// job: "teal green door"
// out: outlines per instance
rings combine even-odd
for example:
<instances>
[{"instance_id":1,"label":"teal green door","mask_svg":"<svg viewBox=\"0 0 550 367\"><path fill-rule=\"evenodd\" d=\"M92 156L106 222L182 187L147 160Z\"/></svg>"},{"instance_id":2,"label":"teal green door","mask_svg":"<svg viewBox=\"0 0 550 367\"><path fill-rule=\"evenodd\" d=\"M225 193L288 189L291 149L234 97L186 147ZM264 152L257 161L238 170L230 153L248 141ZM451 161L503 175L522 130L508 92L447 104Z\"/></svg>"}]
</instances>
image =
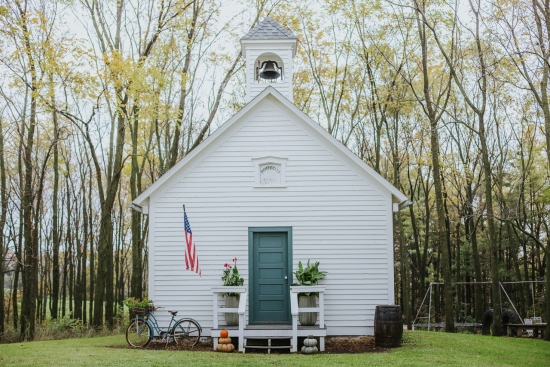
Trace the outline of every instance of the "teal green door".
<instances>
[{"instance_id":1,"label":"teal green door","mask_svg":"<svg viewBox=\"0 0 550 367\"><path fill-rule=\"evenodd\" d=\"M250 265L251 272L249 281L250 287L249 324L286 324L291 323L290 311L289 282L289 231L265 232L252 231L249 236L251 260Z\"/></svg>"}]
</instances>

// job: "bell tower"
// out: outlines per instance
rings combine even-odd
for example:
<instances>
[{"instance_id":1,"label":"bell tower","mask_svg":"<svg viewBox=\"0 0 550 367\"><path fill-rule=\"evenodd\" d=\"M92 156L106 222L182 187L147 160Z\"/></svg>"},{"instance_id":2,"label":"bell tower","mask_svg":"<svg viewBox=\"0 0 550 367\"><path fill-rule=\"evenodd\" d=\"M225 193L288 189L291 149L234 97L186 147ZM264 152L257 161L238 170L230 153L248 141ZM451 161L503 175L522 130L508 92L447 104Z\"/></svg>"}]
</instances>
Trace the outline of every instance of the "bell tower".
<instances>
[{"instance_id":1,"label":"bell tower","mask_svg":"<svg viewBox=\"0 0 550 367\"><path fill-rule=\"evenodd\" d=\"M284 96L292 102L293 98L292 82L293 70L292 60L296 53L297 43L296 37L288 30L284 28L274 20L268 16L261 21L260 23L241 38L242 55L245 59L246 71L246 86L247 102L249 102L264 90L267 86L271 86L275 88Z\"/></svg>"}]
</instances>

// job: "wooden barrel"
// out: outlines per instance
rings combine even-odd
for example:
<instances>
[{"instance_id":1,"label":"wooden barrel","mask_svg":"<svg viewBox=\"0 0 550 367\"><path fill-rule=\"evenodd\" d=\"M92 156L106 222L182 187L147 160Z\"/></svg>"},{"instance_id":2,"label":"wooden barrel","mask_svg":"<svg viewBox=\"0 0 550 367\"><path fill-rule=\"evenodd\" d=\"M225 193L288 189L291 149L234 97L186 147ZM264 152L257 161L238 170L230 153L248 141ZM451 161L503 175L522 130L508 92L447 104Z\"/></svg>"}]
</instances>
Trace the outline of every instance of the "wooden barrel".
<instances>
[{"instance_id":1,"label":"wooden barrel","mask_svg":"<svg viewBox=\"0 0 550 367\"><path fill-rule=\"evenodd\" d=\"M401 306L389 305L378 305L375 312L374 325L375 342L376 346L385 347L387 348L400 347L402 343L403 325Z\"/></svg>"}]
</instances>

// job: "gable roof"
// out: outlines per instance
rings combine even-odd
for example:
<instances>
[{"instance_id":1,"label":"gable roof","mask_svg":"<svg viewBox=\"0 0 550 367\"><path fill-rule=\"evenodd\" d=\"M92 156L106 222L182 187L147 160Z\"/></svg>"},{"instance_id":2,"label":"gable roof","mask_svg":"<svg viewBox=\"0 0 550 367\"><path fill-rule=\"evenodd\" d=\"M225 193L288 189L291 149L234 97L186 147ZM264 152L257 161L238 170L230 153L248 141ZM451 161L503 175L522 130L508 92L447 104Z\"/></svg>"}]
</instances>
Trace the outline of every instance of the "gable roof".
<instances>
[{"instance_id":1,"label":"gable roof","mask_svg":"<svg viewBox=\"0 0 550 367\"><path fill-rule=\"evenodd\" d=\"M248 32L242 39L266 40L285 39L296 39L292 32L286 29L274 20L271 17L267 16L255 27Z\"/></svg>"},{"instance_id":2,"label":"gable roof","mask_svg":"<svg viewBox=\"0 0 550 367\"><path fill-rule=\"evenodd\" d=\"M359 158L344 145L330 134L323 128L286 98L272 86L268 86L259 94L200 144L163 175L148 188L133 200L133 204L143 205L146 200L166 182L184 167L184 166L217 140L229 127L235 123L245 114L269 95L274 97L293 112L307 124L314 129L334 148L358 165L376 181L386 188L399 203L406 202L408 198L372 168Z\"/></svg>"}]
</instances>

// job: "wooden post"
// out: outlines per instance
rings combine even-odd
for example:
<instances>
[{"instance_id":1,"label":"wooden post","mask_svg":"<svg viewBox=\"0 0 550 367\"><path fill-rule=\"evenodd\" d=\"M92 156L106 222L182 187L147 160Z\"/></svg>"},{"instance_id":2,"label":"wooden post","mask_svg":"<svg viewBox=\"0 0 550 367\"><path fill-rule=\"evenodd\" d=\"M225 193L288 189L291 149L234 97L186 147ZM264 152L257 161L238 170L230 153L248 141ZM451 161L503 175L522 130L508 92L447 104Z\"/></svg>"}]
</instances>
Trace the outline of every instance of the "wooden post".
<instances>
[{"instance_id":1,"label":"wooden post","mask_svg":"<svg viewBox=\"0 0 550 367\"><path fill-rule=\"evenodd\" d=\"M324 291L320 291L319 294L319 324L320 328L325 328L324 311ZM320 338L320 343L319 348L320 346L320 351L323 352L324 350L324 338L322 335Z\"/></svg>"},{"instance_id":2,"label":"wooden post","mask_svg":"<svg viewBox=\"0 0 550 367\"><path fill-rule=\"evenodd\" d=\"M294 293L291 291L291 303L292 325L292 347L291 352L295 353L296 351L297 353L298 346L297 335L298 313L299 315L298 309L299 311L298 304L298 293Z\"/></svg>"},{"instance_id":3,"label":"wooden post","mask_svg":"<svg viewBox=\"0 0 550 367\"><path fill-rule=\"evenodd\" d=\"M218 293L214 292L213 293L213 328L216 329L218 328Z\"/></svg>"},{"instance_id":4,"label":"wooden post","mask_svg":"<svg viewBox=\"0 0 550 367\"><path fill-rule=\"evenodd\" d=\"M218 307L218 293L213 292L213 329L218 329L218 311L217 313ZM218 343L218 338L214 337L213 340L213 346L214 350L216 350Z\"/></svg>"},{"instance_id":5,"label":"wooden post","mask_svg":"<svg viewBox=\"0 0 550 367\"><path fill-rule=\"evenodd\" d=\"M238 311L239 315L239 330L238 334L239 340L238 349L244 354L245 350L244 345L244 333L245 315L247 299L247 293L245 292L240 294L240 299Z\"/></svg>"}]
</instances>

